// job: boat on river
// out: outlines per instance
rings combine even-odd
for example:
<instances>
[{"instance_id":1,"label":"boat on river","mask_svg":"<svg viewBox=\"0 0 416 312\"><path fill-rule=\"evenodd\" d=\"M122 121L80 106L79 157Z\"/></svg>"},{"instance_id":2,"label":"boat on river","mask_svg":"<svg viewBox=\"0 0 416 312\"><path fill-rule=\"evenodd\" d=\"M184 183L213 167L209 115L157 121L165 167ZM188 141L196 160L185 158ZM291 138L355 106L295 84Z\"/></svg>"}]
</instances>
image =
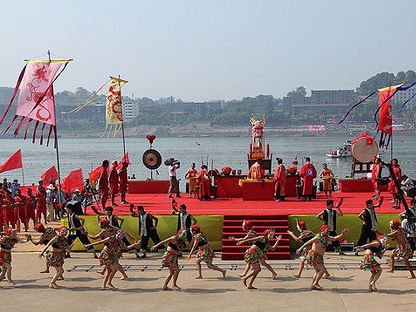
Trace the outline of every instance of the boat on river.
<instances>
[{"instance_id":1,"label":"boat on river","mask_svg":"<svg viewBox=\"0 0 416 312\"><path fill-rule=\"evenodd\" d=\"M329 158L339 158L350 157L352 156L351 151L351 140L346 140L343 145L336 149L329 150L326 154L326 157Z\"/></svg>"}]
</instances>

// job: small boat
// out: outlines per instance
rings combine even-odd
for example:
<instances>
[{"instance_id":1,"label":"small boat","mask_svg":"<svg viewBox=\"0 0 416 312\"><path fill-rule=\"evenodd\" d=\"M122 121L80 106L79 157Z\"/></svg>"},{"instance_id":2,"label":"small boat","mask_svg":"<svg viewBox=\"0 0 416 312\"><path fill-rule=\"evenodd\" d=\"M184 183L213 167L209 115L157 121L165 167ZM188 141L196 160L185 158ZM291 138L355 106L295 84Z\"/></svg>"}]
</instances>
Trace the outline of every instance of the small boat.
<instances>
[{"instance_id":1,"label":"small boat","mask_svg":"<svg viewBox=\"0 0 416 312\"><path fill-rule=\"evenodd\" d=\"M327 158L338 158L351 157L351 140L346 140L343 145L338 148L339 149L330 150L326 155Z\"/></svg>"}]
</instances>

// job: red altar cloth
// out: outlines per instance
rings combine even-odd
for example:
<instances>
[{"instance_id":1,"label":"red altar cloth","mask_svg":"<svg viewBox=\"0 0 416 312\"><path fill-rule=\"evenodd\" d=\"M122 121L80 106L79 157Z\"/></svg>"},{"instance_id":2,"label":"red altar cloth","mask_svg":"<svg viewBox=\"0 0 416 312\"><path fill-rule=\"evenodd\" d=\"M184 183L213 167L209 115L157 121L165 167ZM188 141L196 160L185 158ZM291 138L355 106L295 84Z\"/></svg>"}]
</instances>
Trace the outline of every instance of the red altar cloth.
<instances>
[{"instance_id":1,"label":"red altar cloth","mask_svg":"<svg viewBox=\"0 0 416 312\"><path fill-rule=\"evenodd\" d=\"M367 179L340 179L339 182L339 190L342 192L373 192L374 190L373 185L371 180ZM381 191L387 191L388 189L388 185L383 185L379 187Z\"/></svg>"},{"instance_id":2,"label":"red altar cloth","mask_svg":"<svg viewBox=\"0 0 416 312\"><path fill-rule=\"evenodd\" d=\"M239 175L231 175L229 176L216 176L215 179L215 184L217 187L217 198L241 198L242 196L242 189L239 185L239 180L247 176Z\"/></svg>"},{"instance_id":3,"label":"red altar cloth","mask_svg":"<svg viewBox=\"0 0 416 312\"><path fill-rule=\"evenodd\" d=\"M133 194L155 193L167 193L169 189L169 181L167 180L142 181L137 180L129 180L128 183L128 193Z\"/></svg>"},{"instance_id":4,"label":"red altar cloth","mask_svg":"<svg viewBox=\"0 0 416 312\"><path fill-rule=\"evenodd\" d=\"M242 196L244 201L253 200L274 200L274 182L271 180L267 180L260 182L250 181L244 180L240 180L238 185L241 185L242 191Z\"/></svg>"},{"instance_id":5,"label":"red altar cloth","mask_svg":"<svg viewBox=\"0 0 416 312\"><path fill-rule=\"evenodd\" d=\"M295 174L297 175L286 175L286 197L297 197L297 194L296 185L300 184L300 179L299 175Z\"/></svg>"}]
</instances>

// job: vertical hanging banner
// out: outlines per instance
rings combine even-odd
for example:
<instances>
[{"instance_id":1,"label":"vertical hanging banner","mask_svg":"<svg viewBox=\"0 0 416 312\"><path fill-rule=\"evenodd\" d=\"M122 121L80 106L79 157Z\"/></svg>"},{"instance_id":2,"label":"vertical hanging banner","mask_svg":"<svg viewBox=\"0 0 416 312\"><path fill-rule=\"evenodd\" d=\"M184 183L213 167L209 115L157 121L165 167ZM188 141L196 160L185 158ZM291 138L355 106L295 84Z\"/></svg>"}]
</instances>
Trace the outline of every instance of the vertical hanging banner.
<instances>
[{"instance_id":1,"label":"vertical hanging banner","mask_svg":"<svg viewBox=\"0 0 416 312\"><path fill-rule=\"evenodd\" d=\"M128 81L118 78L112 77L110 76L111 80L108 92L107 91L106 112L106 129L110 128L110 132L114 127L114 136L120 128L123 122L122 98L121 93L121 89L124 84L128 82Z\"/></svg>"},{"instance_id":2,"label":"vertical hanging banner","mask_svg":"<svg viewBox=\"0 0 416 312\"><path fill-rule=\"evenodd\" d=\"M384 147L386 148L389 144L392 133L392 126L391 99L397 91L399 87L403 85L401 84L399 85L391 86L386 88L378 89L379 93L379 106L378 110L379 114L379 118L377 126L378 130L381 134L379 144L380 147Z\"/></svg>"},{"instance_id":3,"label":"vertical hanging banner","mask_svg":"<svg viewBox=\"0 0 416 312\"><path fill-rule=\"evenodd\" d=\"M24 138L26 139L29 128L33 120L35 122L32 135L33 142L35 142L38 127L41 126L41 132L39 136L41 145L43 141L45 126L49 126L47 142L48 145L52 132L56 138L55 104L54 99L53 84L66 67L70 60L30 60L22 70L14 90L14 92L4 113L0 120L0 124L3 122L10 109L17 92L20 91L15 115L9 125L4 132L5 133L11 128L16 120L20 118L14 131L14 135L18 134L22 126L25 125L25 133ZM59 71L62 65L65 66Z\"/></svg>"}]
</instances>

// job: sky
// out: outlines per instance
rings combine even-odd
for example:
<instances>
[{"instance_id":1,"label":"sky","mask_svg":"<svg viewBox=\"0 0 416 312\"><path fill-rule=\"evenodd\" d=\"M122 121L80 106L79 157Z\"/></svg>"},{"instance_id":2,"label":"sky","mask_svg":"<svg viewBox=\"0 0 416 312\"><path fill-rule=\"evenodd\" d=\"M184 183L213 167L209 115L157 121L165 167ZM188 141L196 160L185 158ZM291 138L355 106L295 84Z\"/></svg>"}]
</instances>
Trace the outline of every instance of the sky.
<instances>
[{"instance_id":1,"label":"sky","mask_svg":"<svg viewBox=\"0 0 416 312\"><path fill-rule=\"evenodd\" d=\"M278 0L147 0L120 0L116 1L74 0L70 1L52 0L2 1L0 24L1 47L0 52L0 86L13 88L26 59L47 59L48 49L53 58L68 58L73 59L54 85L55 92L66 90L74 92L79 86L94 92L112 75L130 81L123 88L123 95L138 98L147 97L155 100L169 96L186 101L234 100L263 94L281 98L300 86L310 90L356 89L360 83L380 72L396 73L400 71L415 70L416 44L415 36L416 22L414 15L416 4L414 0L391 1L383 0L315 0L282 1Z\"/></svg>"}]
</instances>

